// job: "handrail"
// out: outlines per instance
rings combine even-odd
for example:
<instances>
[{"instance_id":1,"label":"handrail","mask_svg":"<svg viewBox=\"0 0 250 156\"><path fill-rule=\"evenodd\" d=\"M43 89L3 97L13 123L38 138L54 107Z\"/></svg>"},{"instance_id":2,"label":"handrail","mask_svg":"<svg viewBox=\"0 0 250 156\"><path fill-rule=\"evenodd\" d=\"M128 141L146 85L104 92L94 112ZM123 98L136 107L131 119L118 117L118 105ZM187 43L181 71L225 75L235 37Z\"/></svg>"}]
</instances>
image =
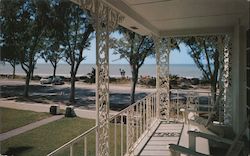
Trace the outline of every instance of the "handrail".
<instances>
[{"instance_id":1,"label":"handrail","mask_svg":"<svg viewBox=\"0 0 250 156\"><path fill-rule=\"evenodd\" d=\"M111 121L116 117L120 116L120 115L128 110L128 109L133 107L147 98L152 96L157 93L155 92L153 93L152 93L146 96L140 100L131 105L130 105L122 110L116 114L112 116L111 116L109 120Z\"/></svg>"},{"instance_id":2,"label":"handrail","mask_svg":"<svg viewBox=\"0 0 250 156\"><path fill-rule=\"evenodd\" d=\"M179 89L172 89L170 90L173 94L173 91L180 92L187 92L200 93L210 93L211 95L211 91L207 91L201 90L203 91L198 90L200 91L195 90L191 90Z\"/></svg>"},{"instance_id":3,"label":"handrail","mask_svg":"<svg viewBox=\"0 0 250 156\"><path fill-rule=\"evenodd\" d=\"M151 126L155 123L157 114L157 109L156 100L157 92L155 92L148 95L142 99L129 106L111 117L110 118L110 122L114 124L114 133L110 135L114 135L114 147L113 151L115 156L118 155L122 155L126 153L126 155L130 155L142 139L147 133ZM116 142L120 142L120 146L117 146ZM118 149L120 149L120 153L117 154ZM120 130L117 130L117 127L121 127ZM116 134L121 134L120 136ZM126 149L122 148L126 147ZM126 146L123 145L125 144Z\"/></svg>"},{"instance_id":4,"label":"handrail","mask_svg":"<svg viewBox=\"0 0 250 156\"><path fill-rule=\"evenodd\" d=\"M109 117L109 123L112 123L114 128L114 133L112 133L114 141L114 146L109 147L114 147L113 151L115 156L120 152L119 155L128 154L132 153L134 149L140 142L157 120L159 114L161 117L161 100L160 103L157 103L157 95L158 97L157 91L152 93L151 93L138 101L122 110L114 115ZM171 90L171 94L176 94L176 98L169 100L170 104L168 109L167 107L167 111L173 111L171 117L175 120L181 121L179 117L180 117L181 109L184 108L187 110L189 106L194 107L199 111L200 108L205 108L211 111L213 107L211 102L211 98L207 101L209 105L201 105L199 98L201 96L205 93L207 97L212 97L210 92L202 91L173 90ZM47 155L48 156L52 156L66 148L70 148L70 156L73 156L73 146L80 141L85 141L83 146L84 150L84 155L87 155L87 136L93 131L97 130L98 126L96 125L90 129L68 142L63 145ZM182 93L186 98L185 102L181 100ZM184 116L183 112L182 114L183 118Z\"/></svg>"},{"instance_id":5,"label":"handrail","mask_svg":"<svg viewBox=\"0 0 250 156\"><path fill-rule=\"evenodd\" d=\"M52 156L58 152L64 149L69 147L74 144L80 141L81 138L82 140L82 138L87 136L88 134L97 129L97 126L95 126L91 128L75 138L68 142L63 145L52 152L46 155L48 156Z\"/></svg>"}]
</instances>

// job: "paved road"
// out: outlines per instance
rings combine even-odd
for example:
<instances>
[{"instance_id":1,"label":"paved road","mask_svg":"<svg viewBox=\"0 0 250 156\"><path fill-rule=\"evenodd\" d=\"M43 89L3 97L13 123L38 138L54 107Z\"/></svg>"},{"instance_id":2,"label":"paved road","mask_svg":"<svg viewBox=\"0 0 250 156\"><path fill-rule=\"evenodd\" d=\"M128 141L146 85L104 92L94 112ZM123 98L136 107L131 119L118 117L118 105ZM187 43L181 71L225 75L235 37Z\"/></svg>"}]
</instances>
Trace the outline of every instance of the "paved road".
<instances>
[{"instance_id":1,"label":"paved road","mask_svg":"<svg viewBox=\"0 0 250 156\"><path fill-rule=\"evenodd\" d=\"M14 109L23 110L28 110L36 112L46 112L48 113L50 109L50 106L52 106L52 104L45 104L33 103L17 102L13 100L9 100L3 99L0 98L0 107L10 108ZM96 111L94 110L87 110L79 108L74 108L74 110L77 116L83 118L92 119L96 119ZM65 110L67 106L63 105L60 105L59 108ZM113 115L117 113L116 111L110 111L110 114Z\"/></svg>"},{"instance_id":2,"label":"paved road","mask_svg":"<svg viewBox=\"0 0 250 156\"><path fill-rule=\"evenodd\" d=\"M31 98L28 102L36 103L57 104L62 104L60 103L69 104L70 89L70 85L67 81L64 85L40 85L38 81L31 81L30 91L29 93ZM95 108L95 102L96 98L95 95L96 85L92 84L93 85L77 81L76 84L75 96L76 102L74 106L79 107L83 109L94 110ZM130 101L130 84L110 84L110 108L113 110L119 110L129 105ZM3 98L8 97L8 99L15 99L19 102L23 101L22 97L24 86L23 80L0 79L0 94L2 94ZM136 100L140 100L148 94L156 90L154 89L137 87L136 90Z\"/></svg>"},{"instance_id":3,"label":"paved road","mask_svg":"<svg viewBox=\"0 0 250 156\"><path fill-rule=\"evenodd\" d=\"M41 120L27 125L13 130L0 134L0 141L2 141L15 136L23 133L36 128L49 123L60 119L64 117L63 115L56 115L58 116L54 116Z\"/></svg>"}]
</instances>

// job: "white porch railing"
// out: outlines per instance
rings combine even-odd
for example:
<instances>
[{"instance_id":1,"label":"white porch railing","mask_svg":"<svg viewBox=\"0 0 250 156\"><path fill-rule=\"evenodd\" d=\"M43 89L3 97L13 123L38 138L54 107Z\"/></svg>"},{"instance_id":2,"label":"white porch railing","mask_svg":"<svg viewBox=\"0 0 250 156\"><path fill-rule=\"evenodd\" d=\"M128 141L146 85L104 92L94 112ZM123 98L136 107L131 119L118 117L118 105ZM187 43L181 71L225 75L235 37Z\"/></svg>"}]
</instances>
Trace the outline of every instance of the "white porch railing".
<instances>
[{"instance_id":1,"label":"white porch railing","mask_svg":"<svg viewBox=\"0 0 250 156\"><path fill-rule=\"evenodd\" d=\"M193 114L197 115L202 114L203 116L207 115L208 116L213 113L214 114L213 121L214 121L220 124L224 124L225 106L223 105L219 102L219 105L215 106L215 102L214 104L212 97L213 99L212 93L208 91L197 91L183 90L177 89L179 90L171 90L170 105L170 117L173 120L177 121L181 121L180 117L184 118L184 110L186 111L193 112ZM217 94L217 98L219 98L218 95L220 94Z\"/></svg>"},{"instance_id":2,"label":"white porch railing","mask_svg":"<svg viewBox=\"0 0 250 156\"><path fill-rule=\"evenodd\" d=\"M110 118L110 123L113 125L114 129L114 133L110 136L113 140L114 146L110 146L114 148L112 149L111 149L114 156L127 154L128 155L133 152L135 148L143 138L148 131L149 131L151 127L156 121L157 112L156 97L156 93L152 93L139 101L131 105ZM119 130L116 128L120 126ZM119 142L120 144L117 143ZM119 145L120 147L117 146Z\"/></svg>"},{"instance_id":3,"label":"white porch railing","mask_svg":"<svg viewBox=\"0 0 250 156\"><path fill-rule=\"evenodd\" d=\"M176 120L181 121L180 116L184 117L183 115L184 111L188 110L192 110L195 113L211 113L209 112L213 111L213 106L211 92L203 91L195 91L185 90L181 90L177 89L179 90L171 90L170 105L170 118L174 118Z\"/></svg>"},{"instance_id":4,"label":"white porch railing","mask_svg":"<svg viewBox=\"0 0 250 156\"><path fill-rule=\"evenodd\" d=\"M93 127L77 137L68 142L52 152L47 155L48 156L57 156L61 155L74 156L74 153L77 153L77 155L81 155L85 156L90 155L95 155L95 142L92 141L95 141L95 137L97 128L97 126L95 126Z\"/></svg>"},{"instance_id":5,"label":"white porch railing","mask_svg":"<svg viewBox=\"0 0 250 156\"><path fill-rule=\"evenodd\" d=\"M133 151L133 149L137 143L139 143L156 120L157 109L156 106L156 93L152 93L139 101L131 105L110 118L110 143L109 141L110 149L110 155L124 155L129 153ZM72 156L76 153L78 153L74 155L85 155L83 156L91 155L95 155L96 146L93 140L95 140L95 134L97 130L97 125L84 133L75 138L47 155L48 156L67 155Z\"/></svg>"},{"instance_id":6,"label":"white porch railing","mask_svg":"<svg viewBox=\"0 0 250 156\"><path fill-rule=\"evenodd\" d=\"M152 126L158 121L159 114L161 111L156 107L158 107L156 98L158 93L154 92L119 112L115 115L110 117L109 122L109 149L110 155L118 156L131 154L137 146L147 134ZM196 113L208 113L214 111L213 108L212 97L210 92L191 91L183 90L171 90L169 116L172 121L184 122L184 110L191 109ZM79 136L65 144L49 154L47 156L63 155L67 155L71 156L76 155L95 155L96 146L95 141L97 126L95 126ZM219 117L220 120L223 117Z\"/></svg>"}]
</instances>

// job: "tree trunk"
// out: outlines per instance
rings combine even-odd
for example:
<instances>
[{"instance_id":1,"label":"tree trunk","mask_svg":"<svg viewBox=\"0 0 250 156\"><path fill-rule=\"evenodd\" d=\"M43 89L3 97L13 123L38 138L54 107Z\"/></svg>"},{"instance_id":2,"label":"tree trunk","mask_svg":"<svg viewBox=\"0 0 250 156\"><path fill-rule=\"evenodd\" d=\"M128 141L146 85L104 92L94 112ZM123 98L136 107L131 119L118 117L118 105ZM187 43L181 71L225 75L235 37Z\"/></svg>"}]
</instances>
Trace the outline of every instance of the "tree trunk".
<instances>
[{"instance_id":1,"label":"tree trunk","mask_svg":"<svg viewBox=\"0 0 250 156\"><path fill-rule=\"evenodd\" d=\"M28 92L29 94L29 86L31 74L29 70L26 74L26 79L24 93L24 97L28 97L29 96Z\"/></svg>"},{"instance_id":2,"label":"tree trunk","mask_svg":"<svg viewBox=\"0 0 250 156\"><path fill-rule=\"evenodd\" d=\"M52 67L54 67L53 70L53 77L57 76L56 75L57 64L55 63L56 64Z\"/></svg>"},{"instance_id":3,"label":"tree trunk","mask_svg":"<svg viewBox=\"0 0 250 156\"><path fill-rule=\"evenodd\" d=\"M16 67L15 69L16 65L16 61L14 59L13 65L11 62L11 65L13 69L12 75L12 79L15 79L15 75Z\"/></svg>"},{"instance_id":4,"label":"tree trunk","mask_svg":"<svg viewBox=\"0 0 250 156\"><path fill-rule=\"evenodd\" d=\"M211 86L212 100L214 105L217 99L217 93L216 95L217 89L216 82L213 81L215 80L211 80L212 82L211 81Z\"/></svg>"},{"instance_id":5,"label":"tree trunk","mask_svg":"<svg viewBox=\"0 0 250 156\"><path fill-rule=\"evenodd\" d=\"M130 104L136 103L135 102L135 91L138 78L138 69L131 68L132 72L132 79L131 92L131 96L130 94L131 99Z\"/></svg>"},{"instance_id":6,"label":"tree trunk","mask_svg":"<svg viewBox=\"0 0 250 156\"><path fill-rule=\"evenodd\" d=\"M218 84L213 80L211 80L211 88L212 98L211 96L212 100L212 105L213 103L215 106L213 111L215 111L217 117L219 117L219 109L220 109L218 105L215 105L215 104L219 104L219 102L217 102L218 98L217 100L217 95L216 91L217 93L217 88L216 84ZM220 120L218 118L214 118L214 120Z\"/></svg>"},{"instance_id":7,"label":"tree trunk","mask_svg":"<svg viewBox=\"0 0 250 156\"><path fill-rule=\"evenodd\" d=\"M33 77L34 73L35 64L32 64L31 66L30 77L30 81Z\"/></svg>"},{"instance_id":8,"label":"tree trunk","mask_svg":"<svg viewBox=\"0 0 250 156\"><path fill-rule=\"evenodd\" d=\"M12 79L15 79L15 73L16 69L14 64L13 68Z\"/></svg>"},{"instance_id":9,"label":"tree trunk","mask_svg":"<svg viewBox=\"0 0 250 156\"><path fill-rule=\"evenodd\" d=\"M74 104L75 102L75 74L72 70L71 73L71 84L70 99L69 100L71 104Z\"/></svg>"}]
</instances>

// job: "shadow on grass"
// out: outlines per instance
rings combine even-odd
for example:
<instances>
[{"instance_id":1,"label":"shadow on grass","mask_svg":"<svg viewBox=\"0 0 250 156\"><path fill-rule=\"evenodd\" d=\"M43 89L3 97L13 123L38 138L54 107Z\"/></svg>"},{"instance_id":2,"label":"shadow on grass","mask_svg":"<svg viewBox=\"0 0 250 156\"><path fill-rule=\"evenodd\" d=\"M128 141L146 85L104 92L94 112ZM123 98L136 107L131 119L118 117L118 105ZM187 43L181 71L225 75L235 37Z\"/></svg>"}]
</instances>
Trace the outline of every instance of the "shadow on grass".
<instances>
[{"instance_id":1,"label":"shadow on grass","mask_svg":"<svg viewBox=\"0 0 250 156\"><path fill-rule=\"evenodd\" d=\"M6 155L12 155L16 156L20 155L25 152L32 149L34 147L28 146L21 146L19 147L12 147L8 148L8 150L3 154Z\"/></svg>"}]
</instances>

